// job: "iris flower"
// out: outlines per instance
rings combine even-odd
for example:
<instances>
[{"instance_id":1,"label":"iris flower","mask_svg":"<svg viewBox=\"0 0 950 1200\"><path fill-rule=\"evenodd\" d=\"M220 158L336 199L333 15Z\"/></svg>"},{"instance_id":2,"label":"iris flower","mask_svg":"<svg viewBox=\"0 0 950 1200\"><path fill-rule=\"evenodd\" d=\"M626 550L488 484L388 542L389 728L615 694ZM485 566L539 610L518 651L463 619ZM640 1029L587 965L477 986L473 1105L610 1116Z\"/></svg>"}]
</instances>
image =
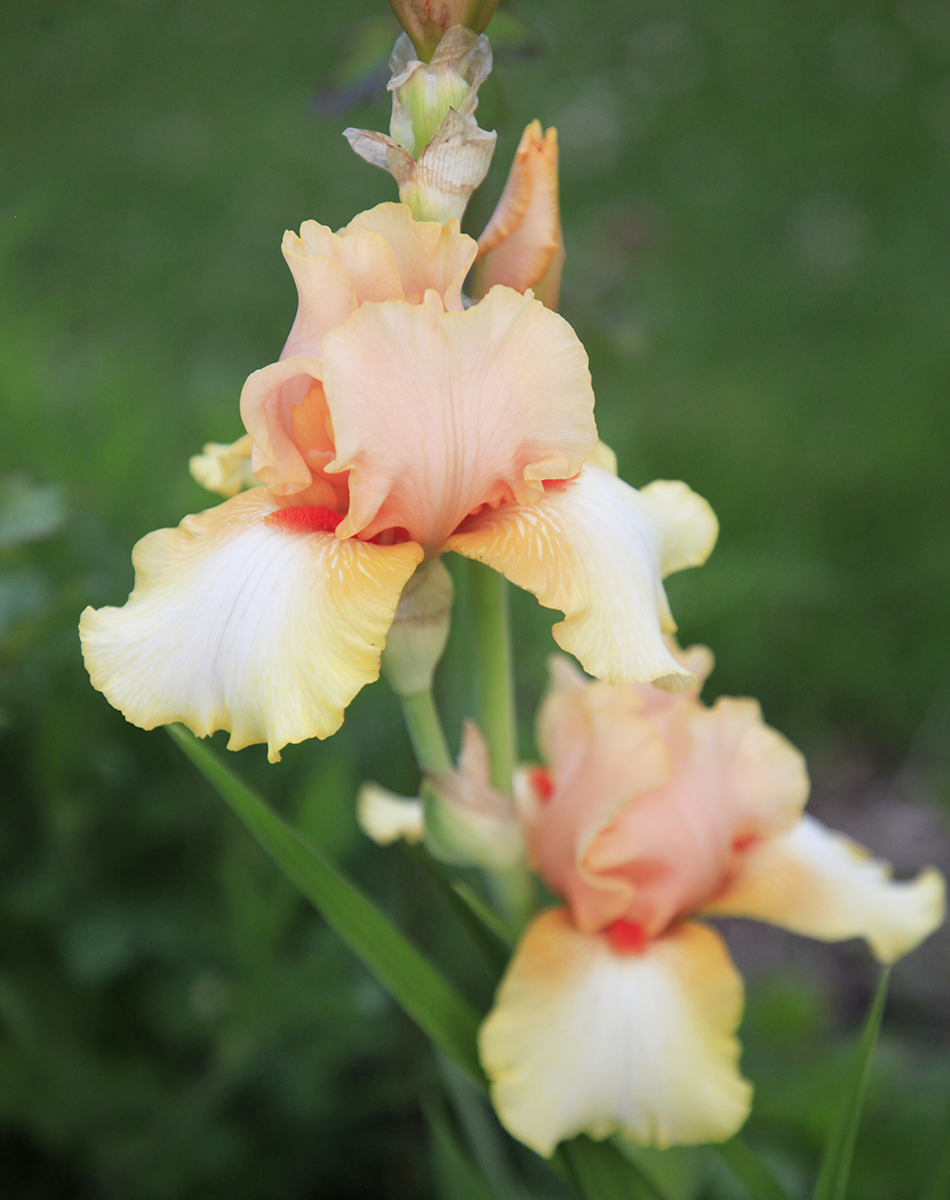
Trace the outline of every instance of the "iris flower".
<instances>
[{"instance_id":1,"label":"iris flower","mask_svg":"<svg viewBox=\"0 0 950 1200\"><path fill-rule=\"evenodd\" d=\"M240 409L252 446L252 473L262 485L141 540L134 549L135 588L123 608L86 609L80 627L90 679L130 721L145 728L180 720L199 736L229 729L232 750L264 740L274 761L285 744L334 733L358 689L378 677L380 656L402 589L419 564L446 549L483 561L567 616L554 635L592 674L618 681L666 679L670 686L690 685L692 678L665 646L661 631L673 627L661 576L704 561L716 537L716 520L707 504L681 483L661 481L638 492L615 478L610 452L598 444L587 356L569 324L530 295L499 285L467 309L460 290L478 249L456 223L415 222L406 206L382 203L335 233L311 220L284 238L283 251L299 291L298 312L280 360L248 377Z\"/></svg>"},{"instance_id":2,"label":"iris flower","mask_svg":"<svg viewBox=\"0 0 950 1200\"><path fill-rule=\"evenodd\" d=\"M539 713L537 735L547 766L525 776L520 809L531 862L565 904L536 916L520 942L480 1035L480 1051L500 1119L513 1134L545 1156L562 1140L584 1131L598 1139L616 1132L641 1143L663 1147L728 1139L748 1115L752 1086L739 1075L737 1030L743 1007L743 985L719 933L694 916L738 916L758 919L825 941L863 937L879 961L889 963L913 948L942 922L945 881L935 869L926 869L912 882L893 882L888 868L846 837L802 813L809 787L803 756L764 722L755 700L721 698L710 708L700 702L697 689L674 696L647 686L612 686L588 681L564 659L553 663L551 689ZM708 650L696 647L679 656L684 667L701 681L712 665Z\"/></svg>"}]
</instances>

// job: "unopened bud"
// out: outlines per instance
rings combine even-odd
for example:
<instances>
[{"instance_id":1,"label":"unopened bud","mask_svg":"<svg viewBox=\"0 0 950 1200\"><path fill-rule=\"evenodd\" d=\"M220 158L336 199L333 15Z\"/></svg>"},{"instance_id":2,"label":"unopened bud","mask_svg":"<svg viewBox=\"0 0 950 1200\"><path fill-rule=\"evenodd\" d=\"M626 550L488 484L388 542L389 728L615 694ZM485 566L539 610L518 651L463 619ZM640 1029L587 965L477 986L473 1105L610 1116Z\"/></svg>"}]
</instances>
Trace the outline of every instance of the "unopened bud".
<instances>
[{"instance_id":1,"label":"unopened bud","mask_svg":"<svg viewBox=\"0 0 950 1200\"><path fill-rule=\"evenodd\" d=\"M430 690L434 670L443 653L448 636L454 592L451 577L439 558L433 558L419 567L405 586L388 636L382 658L383 670L394 691L403 698Z\"/></svg>"},{"instance_id":2,"label":"unopened bud","mask_svg":"<svg viewBox=\"0 0 950 1200\"><path fill-rule=\"evenodd\" d=\"M428 61L445 34L452 26L459 25L480 34L488 25L499 0L389 0L397 17L411 39L421 60Z\"/></svg>"}]
</instances>

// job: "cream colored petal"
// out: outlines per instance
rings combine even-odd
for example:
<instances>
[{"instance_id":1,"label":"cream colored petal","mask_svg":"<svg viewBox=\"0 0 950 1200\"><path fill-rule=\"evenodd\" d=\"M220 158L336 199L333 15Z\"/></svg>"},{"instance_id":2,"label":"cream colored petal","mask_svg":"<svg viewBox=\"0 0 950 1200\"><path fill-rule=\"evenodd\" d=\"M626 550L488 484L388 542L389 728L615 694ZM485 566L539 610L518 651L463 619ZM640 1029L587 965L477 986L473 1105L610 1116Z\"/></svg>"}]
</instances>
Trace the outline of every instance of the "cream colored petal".
<instances>
[{"instance_id":1,"label":"cream colored petal","mask_svg":"<svg viewBox=\"0 0 950 1200\"><path fill-rule=\"evenodd\" d=\"M522 939L479 1036L480 1057L491 1082L492 1101L503 1124L518 1139L547 1157L561 1140L586 1132L598 1140L616 1132L641 1144L661 1147L726 1140L737 1132L750 1112L751 1088L738 1071L740 1048L735 1036L743 1006L743 986L719 935L700 924L684 924L651 943L643 954L616 955L605 936L579 934L564 909L556 909L535 918Z\"/></svg>"},{"instance_id":2,"label":"cream colored petal","mask_svg":"<svg viewBox=\"0 0 950 1200\"><path fill-rule=\"evenodd\" d=\"M713 550L718 536L718 521L708 503L680 481L657 480L640 490L641 500L657 531L661 570L663 578L682 569L702 565Z\"/></svg>"},{"instance_id":3,"label":"cream colored petal","mask_svg":"<svg viewBox=\"0 0 950 1200\"><path fill-rule=\"evenodd\" d=\"M675 537L671 505L664 510L664 524L658 526L655 497L645 503L640 493L596 466L587 466L575 480L548 488L542 501L530 506L507 505L472 519L448 541L447 548L483 562L538 597L543 606L563 610L566 619L552 629L559 646L576 656L587 672L608 682L623 683L659 681L672 689L695 686L696 678L676 660L663 639L663 624L668 610L660 575L664 552L673 542L698 544L707 535L710 521L708 506L697 496L679 503L676 510L684 523L694 522L700 529L694 534L684 527Z\"/></svg>"},{"instance_id":4,"label":"cream colored petal","mask_svg":"<svg viewBox=\"0 0 950 1200\"><path fill-rule=\"evenodd\" d=\"M431 552L438 549L460 522L479 506L513 496L528 501L544 493L540 480L575 475L595 443L592 392L586 354L570 326L539 303L499 287L483 301L464 312L443 313L437 295L430 290L422 307L400 302L366 305L324 339L323 379L336 442L337 458L328 471L350 470L350 509L340 534L370 537L387 528L402 528Z\"/></svg>"},{"instance_id":5,"label":"cream colored petal","mask_svg":"<svg viewBox=\"0 0 950 1200\"><path fill-rule=\"evenodd\" d=\"M617 477L618 471L617 457L615 453L604 441L599 441L587 459L585 465L595 466Z\"/></svg>"},{"instance_id":6,"label":"cream colored petal","mask_svg":"<svg viewBox=\"0 0 950 1200\"><path fill-rule=\"evenodd\" d=\"M478 299L499 283L523 292L529 288L550 308L557 309L561 265L563 261L562 240L559 214L556 131L551 127L544 135L539 121L534 121L525 129L500 200L479 241L479 260L472 292ZM557 279L550 270L556 259Z\"/></svg>"},{"instance_id":7,"label":"cream colored petal","mask_svg":"<svg viewBox=\"0 0 950 1200\"><path fill-rule=\"evenodd\" d=\"M228 498L245 489L255 486L257 481L251 470L252 439L248 433L231 444L205 443L201 454L192 456L189 462L189 472L199 484L208 490Z\"/></svg>"},{"instance_id":8,"label":"cream colored petal","mask_svg":"<svg viewBox=\"0 0 950 1200\"><path fill-rule=\"evenodd\" d=\"M729 883L703 911L713 915L748 917L765 921L804 935L827 941L864 937L880 962L889 963L907 953L938 928L945 918L945 880L934 868L926 868L911 882L893 882L889 865L873 858L863 847L806 815L788 834L756 843L743 854Z\"/></svg>"},{"instance_id":9,"label":"cream colored petal","mask_svg":"<svg viewBox=\"0 0 950 1200\"><path fill-rule=\"evenodd\" d=\"M373 234L383 239L391 250L406 300L414 304L421 303L426 290L437 290L447 311L462 311L461 289L478 249L473 239L461 233L457 222L414 221L409 207L405 204L385 203L358 215L346 228L344 241L348 242L355 236Z\"/></svg>"},{"instance_id":10,"label":"cream colored petal","mask_svg":"<svg viewBox=\"0 0 950 1200\"><path fill-rule=\"evenodd\" d=\"M338 539L331 533L287 533L267 520L279 507L266 489L254 489L201 514L186 517L178 528L155 531L141 540L132 552L137 584L124 608L85 609L80 627L86 664L93 683L133 723L148 729L179 720L202 738L220 728L231 731L230 749L267 741L272 762L286 743L331 735L341 724L345 708L364 685L378 678L380 652L403 587L423 554L413 543L385 547Z\"/></svg>"},{"instance_id":11,"label":"cream colored petal","mask_svg":"<svg viewBox=\"0 0 950 1200\"><path fill-rule=\"evenodd\" d=\"M366 782L360 787L357 797L356 808L358 821L364 833L379 845L388 845L402 839L413 845L421 842L425 833L423 803L417 798L412 799L400 796L372 782Z\"/></svg>"}]
</instances>

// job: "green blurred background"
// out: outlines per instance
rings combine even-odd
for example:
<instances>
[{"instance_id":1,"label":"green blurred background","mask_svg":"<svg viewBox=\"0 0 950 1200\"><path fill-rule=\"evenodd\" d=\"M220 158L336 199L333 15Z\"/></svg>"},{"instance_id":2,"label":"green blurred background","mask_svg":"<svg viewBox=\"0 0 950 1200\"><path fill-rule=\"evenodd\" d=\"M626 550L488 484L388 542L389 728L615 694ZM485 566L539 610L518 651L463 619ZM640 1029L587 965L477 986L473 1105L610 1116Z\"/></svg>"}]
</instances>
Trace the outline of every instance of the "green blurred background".
<instances>
[{"instance_id":1,"label":"green blurred background","mask_svg":"<svg viewBox=\"0 0 950 1200\"><path fill-rule=\"evenodd\" d=\"M383 0L25 0L0 7L0 932L0 1196L6 1198L467 1197L417 1098L435 1095L435 1070L419 1034L277 874L162 733L134 730L87 684L75 627L84 604L121 603L133 582L128 552L137 537L210 503L185 468L203 442L239 436L238 395L246 374L276 358L295 311L295 291L278 249L282 231L312 216L334 228L396 191L390 179L354 157L340 134L345 125L387 129L384 59L398 29ZM566 266L562 309L590 350L600 428L630 483L682 477L713 503L722 539L707 567L670 580L683 641L707 641L719 661L707 693L751 694L810 757L817 812L909 871L926 859L950 870L950 620L950 405L950 238L950 5L944 0L692 0L513 0L491 27L497 69L483 89L479 123L499 131L496 160L465 221L476 234L491 212L522 128L535 115L560 130ZM861 946L824 947L734 922L727 932L749 982L744 1067L759 1089L749 1136L797 1196L805 1194L876 971ZM288 748L276 767L255 747L232 760L374 894L474 994L485 985L407 857L366 844L351 814L356 786L367 776L407 793L418 783L395 701L383 682L363 692L333 740ZM941 934L897 969L859 1147L853 1195L878 1200L917 1197L950 1117L950 962ZM515 595L522 755L531 754L531 713L542 689L552 614ZM674 1200L737 1196L705 1150L649 1157ZM472 707L462 638L454 636L439 681L452 734Z\"/></svg>"}]
</instances>

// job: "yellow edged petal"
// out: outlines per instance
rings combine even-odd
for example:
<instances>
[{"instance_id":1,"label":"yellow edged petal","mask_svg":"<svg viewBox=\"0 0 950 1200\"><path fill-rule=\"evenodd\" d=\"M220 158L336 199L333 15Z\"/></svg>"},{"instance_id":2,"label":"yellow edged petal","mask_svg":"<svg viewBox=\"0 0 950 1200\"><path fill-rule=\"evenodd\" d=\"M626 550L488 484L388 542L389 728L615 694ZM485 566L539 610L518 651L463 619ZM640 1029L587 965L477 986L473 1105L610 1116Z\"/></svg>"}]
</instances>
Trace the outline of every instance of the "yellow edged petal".
<instances>
[{"instance_id":1,"label":"yellow edged petal","mask_svg":"<svg viewBox=\"0 0 950 1200\"><path fill-rule=\"evenodd\" d=\"M743 986L719 934L701 924L682 924L648 944L644 953L616 954L605 935L580 934L563 908L537 916L523 936L479 1036L480 1057L491 1082L492 1100L503 1124L515 1136L542 1155L550 1155L560 1140L585 1132L598 1140L616 1132L641 1144L661 1147L726 1140L740 1128L750 1111L751 1087L738 1072L739 1044L735 1036L743 1006Z\"/></svg>"},{"instance_id":2,"label":"yellow edged petal","mask_svg":"<svg viewBox=\"0 0 950 1200\"><path fill-rule=\"evenodd\" d=\"M257 482L251 470L252 440L248 433L231 444L205 443L201 454L192 456L189 462L189 472L196 481L206 489L228 498L247 488L253 487Z\"/></svg>"},{"instance_id":3,"label":"yellow edged petal","mask_svg":"<svg viewBox=\"0 0 950 1200\"><path fill-rule=\"evenodd\" d=\"M425 833L423 802L417 798L402 797L372 782L366 782L360 788L357 796L356 807L358 821L364 833L379 845L388 845L402 839L413 845L421 842Z\"/></svg>"},{"instance_id":4,"label":"yellow edged petal","mask_svg":"<svg viewBox=\"0 0 950 1200\"><path fill-rule=\"evenodd\" d=\"M279 508L268 490L257 488L142 539L132 551L137 583L125 607L84 610L80 625L85 660L92 682L131 722L147 729L179 720L201 737L221 728L231 731L230 749L264 741L274 762L284 744L331 735L342 724L344 709L364 685L378 678L380 653L402 589L423 554L413 542L387 547L337 539L332 533L284 531L265 520Z\"/></svg>"},{"instance_id":5,"label":"yellow edged petal","mask_svg":"<svg viewBox=\"0 0 950 1200\"><path fill-rule=\"evenodd\" d=\"M701 561L700 549L711 550L716 521L707 504L682 484L666 484L639 492L596 465L588 465L575 479L547 488L544 497L533 505L506 505L469 520L447 543L447 548L485 563L537 597L543 606L563 610L566 619L552 629L559 646L576 656L587 672L609 683L654 682L676 691L696 685L696 678L673 656L662 635L673 627L661 579L663 573Z\"/></svg>"},{"instance_id":6,"label":"yellow edged petal","mask_svg":"<svg viewBox=\"0 0 950 1200\"><path fill-rule=\"evenodd\" d=\"M939 871L928 867L910 882L893 882L889 865L873 858L863 847L806 815L789 833L754 844L741 859L730 882L703 911L711 915L747 917L765 921L803 935L829 941L863 937L881 962L890 963L908 952L939 927L945 917L945 881Z\"/></svg>"}]
</instances>

